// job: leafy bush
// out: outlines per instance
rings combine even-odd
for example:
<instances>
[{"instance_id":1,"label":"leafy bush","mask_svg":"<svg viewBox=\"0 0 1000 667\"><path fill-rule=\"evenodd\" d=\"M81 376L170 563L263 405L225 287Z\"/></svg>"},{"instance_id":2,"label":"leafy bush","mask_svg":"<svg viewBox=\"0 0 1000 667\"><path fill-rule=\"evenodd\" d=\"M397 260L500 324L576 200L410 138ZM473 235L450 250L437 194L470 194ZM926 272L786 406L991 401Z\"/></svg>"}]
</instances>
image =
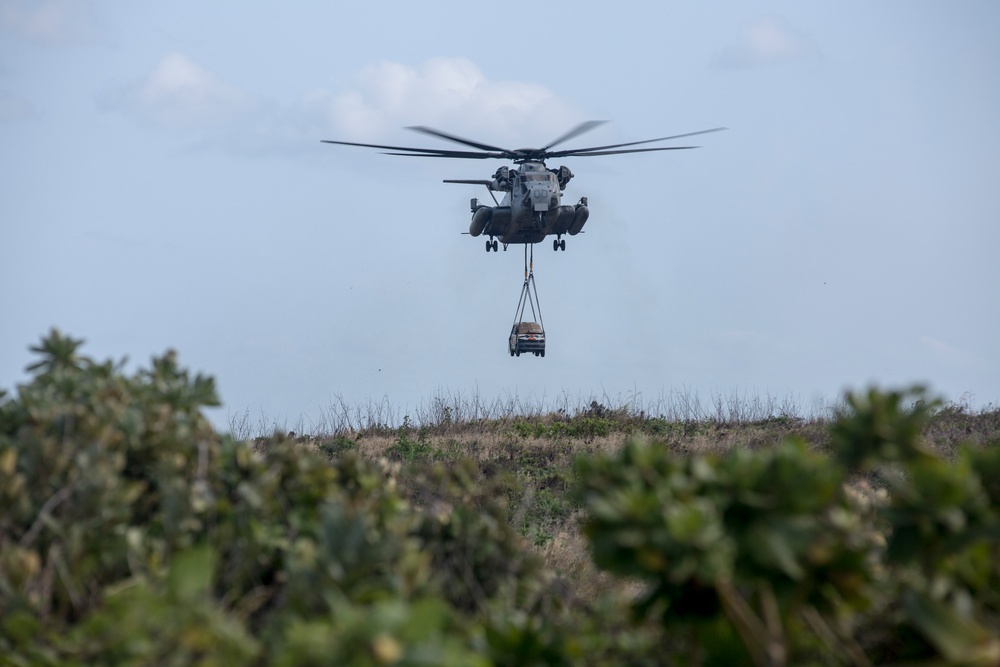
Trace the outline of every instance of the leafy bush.
<instances>
[{"instance_id":1,"label":"leafy bush","mask_svg":"<svg viewBox=\"0 0 1000 667\"><path fill-rule=\"evenodd\" d=\"M199 409L217 403L212 380L180 369L172 352L153 360L152 368L127 376L119 363L97 363L79 354L80 342L53 332L38 348L33 380L0 406L0 664L149 664L165 660L173 664L491 664L486 630L518 610L514 604L490 604L490 595L501 599L510 586L531 586L530 558L513 539L501 507L480 496L478 508L459 507L445 517L436 507L414 508L398 489L397 469L364 461L349 451L331 460L276 437L259 460L245 444L217 437ZM462 503L473 490L454 477L434 480L438 496ZM479 582L474 605L469 592L455 589L453 574L465 572Z\"/></svg>"},{"instance_id":2,"label":"leafy bush","mask_svg":"<svg viewBox=\"0 0 1000 667\"><path fill-rule=\"evenodd\" d=\"M757 453L739 449L722 456L675 457L655 443L634 439L618 454L580 460L581 498L587 510L585 528L596 564L610 572L648 582L645 595L633 605L637 620L655 616L677 651L691 663L736 661L756 664L845 663L929 659L965 664L1000 663L1000 547L999 449L963 449L953 464L936 457L919 439L933 405L919 392L872 392L853 396L830 430L836 454L833 460L793 439ZM860 475L879 466L892 482L888 502L871 502L879 497Z\"/></svg>"}]
</instances>

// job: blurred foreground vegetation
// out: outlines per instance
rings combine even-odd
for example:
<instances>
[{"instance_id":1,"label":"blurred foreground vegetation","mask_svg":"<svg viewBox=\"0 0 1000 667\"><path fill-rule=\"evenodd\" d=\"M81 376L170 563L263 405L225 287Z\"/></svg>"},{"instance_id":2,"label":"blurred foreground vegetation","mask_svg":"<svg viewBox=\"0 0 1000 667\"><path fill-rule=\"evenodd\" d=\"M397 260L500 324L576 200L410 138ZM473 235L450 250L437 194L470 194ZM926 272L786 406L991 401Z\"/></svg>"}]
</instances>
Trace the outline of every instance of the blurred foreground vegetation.
<instances>
[{"instance_id":1,"label":"blurred foreground vegetation","mask_svg":"<svg viewBox=\"0 0 1000 667\"><path fill-rule=\"evenodd\" d=\"M437 420L381 424L310 437L285 433L252 440L217 435L201 411L218 403L212 378L187 373L171 351L131 375L116 361L95 362L80 353L81 342L53 331L36 349L31 381L0 397L0 665L603 665L1000 664L1000 410L940 404L921 389L852 393L829 418L770 414L759 419L675 418L593 404L575 413L460 417L445 409Z\"/></svg>"}]
</instances>

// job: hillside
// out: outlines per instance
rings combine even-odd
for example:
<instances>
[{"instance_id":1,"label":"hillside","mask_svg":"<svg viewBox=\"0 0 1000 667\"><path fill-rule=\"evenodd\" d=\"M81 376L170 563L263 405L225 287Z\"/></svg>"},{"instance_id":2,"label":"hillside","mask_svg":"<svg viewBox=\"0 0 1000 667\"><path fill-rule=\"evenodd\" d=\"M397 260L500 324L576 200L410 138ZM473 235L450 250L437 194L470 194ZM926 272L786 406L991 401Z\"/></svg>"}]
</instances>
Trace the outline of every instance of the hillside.
<instances>
[{"instance_id":1,"label":"hillside","mask_svg":"<svg viewBox=\"0 0 1000 667\"><path fill-rule=\"evenodd\" d=\"M829 453L831 444L830 427L835 415L803 417L794 404L768 398L732 396L711 401L711 408L703 408L691 397L658 406L662 414L653 415L624 406L608 407L594 400L588 405L545 413L537 407L497 401L484 406L481 400L434 398L429 409L418 412L419 426L406 415L396 429L379 423L395 412L387 405L341 406L334 434L298 435L292 432L244 439L260 454L272 444L289 440L332 459L351 451L370 461L388 460L402 466L404 479L407 469L420 469L433 463L470 464L476 484L496 494L507 506L514 527L545 560L551 570L561 572L577 586L576 592L588 598L617 584L596 572L580 529L580 506L571 498L575 482L574 463L579 456L620 451L632 437L650 440L679 456L713 454L720 455L735 448L754 449L770 447L787 439L800 439L812 449ZM983 445L1000 444L1000 405L977 409L961 404L946 404L933 411L921 435L931 449L950 459L961 444ZM878 488L886 486L877 471L855 481ZM246 415L234 421L232 432L246 434L250 428Z\"/></svg>"}]
</instances>

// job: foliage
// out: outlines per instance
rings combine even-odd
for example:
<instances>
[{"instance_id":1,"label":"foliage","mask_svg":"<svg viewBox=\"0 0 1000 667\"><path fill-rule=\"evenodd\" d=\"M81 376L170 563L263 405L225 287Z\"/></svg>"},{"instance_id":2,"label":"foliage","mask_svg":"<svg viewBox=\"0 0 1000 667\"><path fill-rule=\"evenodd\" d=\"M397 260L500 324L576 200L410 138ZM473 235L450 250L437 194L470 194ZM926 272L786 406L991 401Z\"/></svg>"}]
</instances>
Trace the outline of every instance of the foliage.
<instances>
[{"instance_id":1,"label":"foliage","mask_svg":"<svg viewBox=\"0 0 1000 667\"><path fill-rule=\"evenodd\" d=\"M211 380L179 369L172 351L153 361L152 370L125 375L122 364L97 363L79 354L80 342L53 332L36 351L41 357L32 380L0 406L0 664L313 664L491 664L485 632L512 614L525 615L515 604L489 604L489 595L505 596L508 581L531 587L530 558L513 539L501 507L481 496L478 510L461 508L444 519L437 509L413 507L398 489L397 468L367 462L350 452L329 461L277 436L259 460L244 444L217 437L198 409L217 402ZM454 580L444 568L472 572L481 584L475 603L447 586ZM435 479L438 496L461 502L470 489L458 479ZM544 587L534 587L532 603L545 596Z\"/></svg>"},{"instance_id":2,"label":"foliage","mask_svg":"<svg viewBox=\"0 0 1000 667\"><path fill-rule=\"evenodd\" d=\"M150 369L126 374L124 362L95 362L80 353L81 342L53 331L37 348L30 382L0 396L0 665L54 664L299 665L491 665L1000 663L1000 449L992 414L970 415L929 399L921 389L849 394L822 440L788 437L769 446L733 446L710 453L683 454L685 437L721 438L734 424L649 418L596 404L572 417L509 419L496 427L500 443L482 441L483 423L465 456L452 438L443 447L429 426L379 427L388 442L378 456L365 456L363 435L343 433L310 447L279 434L252 446L215 434L200 409L218 403L212 379L182 370L173 351L153 360ZM562 578L536 552L577 518L608 590L635 594L580 596L580 582ZM756 435L797 433L802 420L782 415L741 425ZM460 417L443 405L441 422L453 438ZM975 445L961 445L955 434L973 418ZM941 453L924 439L934 429L948 434ZM614 432L633 435L610 448L597 443Z\"/></svg>"},{"instance_id":3,"label":"foliage","mask_svg":"<svg viewBox=\"0 0 1000 667\"><path fill-rule=\"evenodd\" d=\"M396 441L389 449L387 453L391 459L399 461L410 462L423 458L429 458L436 454L435 450L428 444L426 431L422 429L418 432L416 439L413 438L413 429L407 417L398 430L398 436Z\"/></svg>"},{"instance_id":4,"label":"foliage","mask_svg":"<svg viewBox=\"0 0 1000 667\"><path fill-rule=\"evenodd\" d=\"M678 651L693 663L738 660L757 664L842 663L929 659L966 664L996 664L1000 659L1000 547L999 449L963 449L954 463L936 457L919 439L932 405L919 392L871 392L853 396L830 430L836 454L833 460L792 439L762 451L733 450L727 454L678 458L658 444L635 439L617 454L580 460L581 498L587 511L585 528L596 564L609 571L648 582L646 594L633 606L637 619L655 615L665 632L673 634ZM870 498L852 491L852 479L860 489L868 486L857 476L877 466L896 468L888 502L872 506Z\"/></svg>"}]
</instances>

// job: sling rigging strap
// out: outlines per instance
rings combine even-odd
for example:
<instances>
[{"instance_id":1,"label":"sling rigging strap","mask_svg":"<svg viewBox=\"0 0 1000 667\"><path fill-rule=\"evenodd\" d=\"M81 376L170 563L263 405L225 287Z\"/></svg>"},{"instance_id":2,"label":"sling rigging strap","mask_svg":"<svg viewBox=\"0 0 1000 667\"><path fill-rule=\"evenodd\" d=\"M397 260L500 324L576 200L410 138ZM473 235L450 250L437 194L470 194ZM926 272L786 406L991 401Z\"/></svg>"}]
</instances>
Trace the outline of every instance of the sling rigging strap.
<instances>
[{"instance_id":1,"label":"sling rigging strap","mask_svg":"<svg viewBox=\"0 0 1000 667\"><path fill-rule=\"evenodd\" d=\"M517 325L524 321L524 311L526 306L530 307L532 318L530 321L538 323L544 334L544 325L533 274L533 244L525 244L525 277L519 301L515 315L514 325ZM529 257L529 245L530 247L530 260Z\"/></svg>"}]
</instances>

